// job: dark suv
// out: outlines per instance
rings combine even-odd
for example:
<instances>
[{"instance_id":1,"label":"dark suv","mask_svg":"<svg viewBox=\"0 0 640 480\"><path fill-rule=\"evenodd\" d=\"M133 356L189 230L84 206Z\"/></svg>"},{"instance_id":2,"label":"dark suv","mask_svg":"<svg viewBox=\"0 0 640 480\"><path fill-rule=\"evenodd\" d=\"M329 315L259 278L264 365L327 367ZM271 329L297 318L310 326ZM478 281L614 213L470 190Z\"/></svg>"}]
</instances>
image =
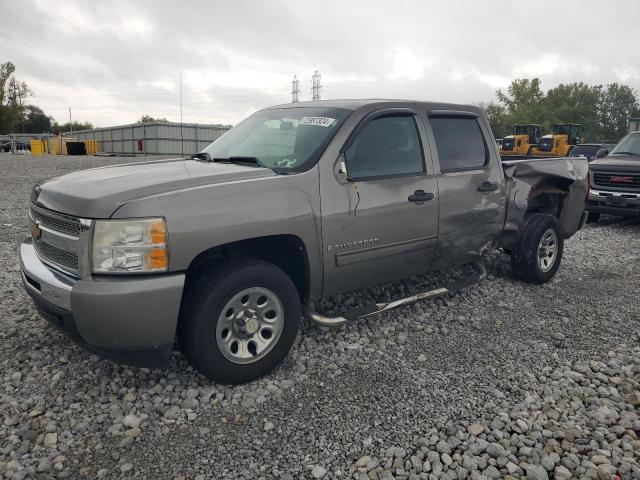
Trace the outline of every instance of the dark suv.
<instances>
[{"instance_id":1,"label":"dark suv","mask_svg":"<svg viewBox=\"0 0 640 480\"><path fill-rule=\"evenodd\" d=\"M599 150L606 150L606 153L610 152L614 148L616 144L612 142L594 142L590 143L585 143L574 146L569 155L569 157L585 156L589 162L596 159L596 155Z\"/></svg>"}]
</instances>

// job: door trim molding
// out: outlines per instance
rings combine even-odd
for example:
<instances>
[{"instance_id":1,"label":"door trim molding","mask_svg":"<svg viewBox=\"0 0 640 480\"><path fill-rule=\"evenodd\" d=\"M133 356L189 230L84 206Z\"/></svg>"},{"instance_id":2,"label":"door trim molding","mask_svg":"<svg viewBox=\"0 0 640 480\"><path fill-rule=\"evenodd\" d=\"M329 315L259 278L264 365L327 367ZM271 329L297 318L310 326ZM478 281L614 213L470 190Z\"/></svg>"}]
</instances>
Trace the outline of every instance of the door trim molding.
<instances>
[{"instance_id":1,"label":"door trim molding","mask_svg":"<svg viewBox=\"0 0 640 480\"><path fill-rule=\"evenodd\" d=\"M404 241L389 243L382 245L375 245L353 251L343 251L335 254L335 261L337 266L344 266L362 262L374 260L385 257L402 254L425 249L436 249L437 235L433 235Z\"/></svg>"}]
</instances>

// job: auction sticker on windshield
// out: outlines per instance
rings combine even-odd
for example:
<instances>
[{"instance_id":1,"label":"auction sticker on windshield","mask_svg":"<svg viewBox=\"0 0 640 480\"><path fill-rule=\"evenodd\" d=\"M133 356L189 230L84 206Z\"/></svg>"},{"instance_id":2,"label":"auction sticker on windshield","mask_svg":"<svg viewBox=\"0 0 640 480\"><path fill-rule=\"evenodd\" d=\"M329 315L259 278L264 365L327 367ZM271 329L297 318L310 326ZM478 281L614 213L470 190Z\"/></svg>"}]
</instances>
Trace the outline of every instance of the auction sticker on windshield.
<instances>
[{"instance_id":1,"label":"auction sticker on windshield","mask_svg":"<svg viewBox=\"0 0 640 480\"><path fill-rule=\"evenodd\" d=\"M306 125L320 126L325 127L329 127L333 125L336 119L327 117L317 117L303 117L299 122L299 124Z\"/></svg>"}]
</instances>

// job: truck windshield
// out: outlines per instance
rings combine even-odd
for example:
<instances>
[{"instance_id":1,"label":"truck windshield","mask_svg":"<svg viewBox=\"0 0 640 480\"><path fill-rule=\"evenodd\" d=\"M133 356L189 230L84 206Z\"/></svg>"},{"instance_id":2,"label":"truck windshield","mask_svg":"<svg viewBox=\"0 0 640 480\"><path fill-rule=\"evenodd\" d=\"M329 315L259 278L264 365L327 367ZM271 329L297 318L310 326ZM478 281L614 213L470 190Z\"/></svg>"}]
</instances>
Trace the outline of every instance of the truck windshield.
<instances>
[{"instance_id":1,"label":"truck windshield","mask_svg":"<svg viewBox=\"0 0 640 480\"><path fill-rule=\"evenodd\" d=\"M640 155L640 134L630 134L623 138L616 146L611 152L611 155L619 154L628 155Z\"/></svg>"},{"instance_id":2,"label":"truck windshield","mask_svg":"<svg viewBox=\"0 0 640 480\"><path fill-rule=\"evenodd\" d=\"M593 159L600 148L605 148L598 145L577 145L571 150L570 157L585 156L589 159Z\"/></svg>"},{"instance_id":3,"label":"truck windshield","mask_svg":"<svg viewBox=\"0 0 640 480\"><path fill-rule=\"evenodd\" d=\"M315 163L339 127L350 111L344 109L330 108L292 107L287 108L262 110L253 114L204 149L202 153L206 153L215 161L245 161L252 158L256 164L279 171L302 171Z\"/></svg>"}]
</instances>

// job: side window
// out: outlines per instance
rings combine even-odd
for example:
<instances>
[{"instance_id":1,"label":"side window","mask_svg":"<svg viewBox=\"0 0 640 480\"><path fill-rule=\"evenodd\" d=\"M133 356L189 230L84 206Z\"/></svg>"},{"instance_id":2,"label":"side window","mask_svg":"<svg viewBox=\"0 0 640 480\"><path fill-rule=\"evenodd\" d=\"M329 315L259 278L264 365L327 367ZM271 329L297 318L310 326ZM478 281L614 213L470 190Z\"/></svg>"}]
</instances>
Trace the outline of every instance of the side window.
<instances>
[{"instance_id":1,"label":"side window","mask_svg":"<svg viewBox=\"0 0 640 480\"><path fill-rule=\"evenodd\" d=\"M463 170L482 169L488 161L488 153L482 132L478 123L477 119L468 117L443 117L429 117L435 140L441 171L446 172Z\"/></svg>"},{"instance_id":2,"label":"side window","mask_svg":"<svg viewBox=\"0 0 640 480\"><path fill-rule=\"evenodd\" d=\"M421 145L415 120L412 115L396 116L391 115L378 118L371 121L361 130L355 140L344 153L348 171L351 178L362 179L376 177L418 174L424 172L424 165Z\"/></svg>"}]
</instances>

